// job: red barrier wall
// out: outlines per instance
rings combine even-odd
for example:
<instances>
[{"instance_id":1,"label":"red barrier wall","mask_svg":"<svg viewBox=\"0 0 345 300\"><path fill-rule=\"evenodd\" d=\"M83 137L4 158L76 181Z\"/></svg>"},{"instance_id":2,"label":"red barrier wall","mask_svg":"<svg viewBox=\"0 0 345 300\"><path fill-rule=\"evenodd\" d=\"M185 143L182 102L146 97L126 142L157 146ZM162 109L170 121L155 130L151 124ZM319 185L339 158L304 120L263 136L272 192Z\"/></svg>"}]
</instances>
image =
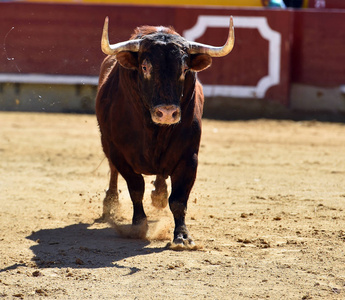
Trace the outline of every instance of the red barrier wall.
<instances>
[{"instance_id":1,"label":"red barrier wall","mask_svg":"<svg viewBox=\"0 0 345 300\"><path fill-rule=\"evenodd\" d=\"M291 81L297 83L322 87L334 87L345 84L345 10L329 11L325 10L319 11L311 10L305 11L299 10L294 12L294 25L292 55L292 70Z\"/></svg>"},{"instance_id":2,"label":"red barrier wall","mask_svg":"<svg viewBox=\"0 0 345 300\"><path fill-rule=\"evenodd\" d=\"M214 59L212 68L199 74L204 85L209 86L206 92L212 95L268 98L286 104L288 99L289 68L290 34L292 23L291 14L287 11L259 10L243 10L228 8L211 9L207 8L161 7L144 7L88 5L33 4L23 3L0 3L0 9L2 16L0 20L0 40L4 40L4 49L0 49L0 73L25 73L79 75L97 75L100 64L104 56L100 50L100 37L105 16L110 16L110 39L112 43L128 39L134 28L142 24L159 25L172 25L181 34L196 25L199 16L207 16L226 17L227 23L230 15L235 16L236 37L235 47L232 53L224 58ZM275 76L279 78L276 84L260 85L260 81L269 74L269 37L263 37L259 30L263 29L265 33L276 32L279 36L282 47L273 49L281 59L281 67L278 60L273 62L279 67ZM223 27L207 27L205 32L197 41L221 46L225 42L228 30L227 25ZM257 17L261 18L262 27L246 28L245 24L240 27L236 25L237 16L242 23ZM219 94L213 85L232 87L229 93L223 89L223 94ZM260 92L255 91L257 85Z\"/></svg>"},{"instance_id":3,"label":"red barrier wall","mask_svg":"<svg viewBox=\"0 0 345 300\"><path fill-rule=\"evenodd\" d=\"M180 34L194 37L197 41L220 46L224 43L227 36L227 23L230 15L234 15L235 34L236 38L234 50L227 57L215 59L211 68L199 74L207 96L221 96L237 98L260 98L277 102L287 106L289 102L290 84L295 83L325 87L334 87L345 83L345 10L279 10L220 8L127 6L16 3L0 3L0 37L3 47L0 47L0 74L20 75L25 74L68 75L78 75L97 76L101 62L104 56L100 49L100 38L105 16L110 16L110 42L114 43L128 39L135 27L146 24L153 25L172 25ZM191 29L197 30L197 34L192 34Z\"/></svg>"}]
</instances>

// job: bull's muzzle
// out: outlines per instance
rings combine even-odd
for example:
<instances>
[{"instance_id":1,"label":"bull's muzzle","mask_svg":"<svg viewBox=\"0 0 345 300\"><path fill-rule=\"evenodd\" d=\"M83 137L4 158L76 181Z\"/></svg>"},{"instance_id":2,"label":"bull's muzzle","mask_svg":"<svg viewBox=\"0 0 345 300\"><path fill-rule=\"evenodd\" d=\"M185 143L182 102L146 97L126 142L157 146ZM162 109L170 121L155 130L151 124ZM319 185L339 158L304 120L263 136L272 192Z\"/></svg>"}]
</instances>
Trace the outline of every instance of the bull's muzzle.
<instances>
[{"instance_id":1,"label":"bull's muzzle","mask_svg":"<svg viewBox=\"0 0 345 300\"><path fill-rule=\"evenodd\" d=\"M151 111L151 117L153 121L154 122L158 124L167 125L171 125L180 122L181 116L181 110L179 106L173 105L161 105L154 107Z\"/></svg>"}]
</instances>

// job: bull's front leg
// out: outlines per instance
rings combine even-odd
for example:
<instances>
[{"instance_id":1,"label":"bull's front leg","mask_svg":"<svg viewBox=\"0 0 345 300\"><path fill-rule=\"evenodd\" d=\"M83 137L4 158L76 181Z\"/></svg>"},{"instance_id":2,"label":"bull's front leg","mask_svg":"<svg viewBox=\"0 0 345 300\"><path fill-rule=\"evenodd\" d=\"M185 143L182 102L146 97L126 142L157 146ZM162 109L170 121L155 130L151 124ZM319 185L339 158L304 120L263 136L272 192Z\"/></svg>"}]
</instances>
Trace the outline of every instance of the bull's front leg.
<instances>
[{"instance_id":1,"label":"bull's front leg","mask_svg":"<svg viewBox=\"0 0 345 300\"><path fill-rule=\"evenodd\" d=\"M130 176L126 175L125 178L133 205L133 213L132 224L135 225L139 225L144 222L146 222L146 215L144 211L143 204L143 199L145 187L145 183L143 178L142 175L136 174L134 173Z\"/></svg>"},{"instance_id":2,"label":"bull's front leg","mask_svg":"<svg viewBox=\"0 0 345 300\"><path fill-rule=\"evenodd\" d=\"M143 177L141 175L133 173L131 174L126 173L123 177L125 178L129 191L133 206L132 226L128 227L129 226L115 226L119 233L125 236L130 238L134 238L145 239L147 236L148 227L147 218L143 206L143 198L145 185Z\"/></svg>"},{"instance_id":3,"label":"bull's front leg","mask_svg":"<svg viewBox=\"0 0 345 300\"><path fill-rule=\"evenodd\" d=\"M134 172L130 165L127 164L121 153L113 151L112 154L112 159L113 163L118 171L126 181L127 185L129 191L133 206L133 210L132 225L144 225L144 227L147 227L147 220L146 215L144 211L143 204L143 199L145 188L145 184L143 176ZM116 165L116 161L118 164Z\"/></svg>"},{"instance_id":4,"label":"bull's front leg","mask_svg":"<svg viewBox=\"0 0 345 300\"><path fill-rule=\"evenodd\" d=\"M188 249L189 248L193 248L195 245L193 240L189 233L189 232L185 223L185 219L187 208L187 204L190 193L195 181L198 162L198 158L196 152L191 158L181 161L171 176L172 190L171 194L169 198L169 205L174 217L175 224L173 244L179 247Z\"/></svg>"}]
</instances>

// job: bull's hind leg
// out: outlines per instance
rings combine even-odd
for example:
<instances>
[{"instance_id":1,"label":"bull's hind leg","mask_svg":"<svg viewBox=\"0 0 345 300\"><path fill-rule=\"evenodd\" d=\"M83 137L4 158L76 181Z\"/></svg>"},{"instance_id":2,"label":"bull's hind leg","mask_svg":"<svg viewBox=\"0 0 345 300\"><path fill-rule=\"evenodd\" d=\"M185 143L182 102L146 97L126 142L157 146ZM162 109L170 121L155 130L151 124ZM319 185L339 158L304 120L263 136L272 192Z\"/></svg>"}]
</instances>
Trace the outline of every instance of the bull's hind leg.
<instances>
[{"instance_id":1,"label":"bull's hind leg","mask_svg":"<svg viewBox=\"0 0 345 300\"><path fill-rule=\"evenodd\" d=\"M157 208L162 209L166 207L168 202L168 196L167 185L164 177L157 174L156 179L153 183L153 184L155 188L151 193L152 205L156 207Z\"/></svg>"},{"instance_id":2,"label":"bull's hind leg","mask_svg":"<svg viewBox=\"0 0 345 300\"><path fill-rule=\"evenodd\" d=\"M113 217L115 213L116 207L118 204L119 199L117 182L118 184L118 172L111 162L109 163L110 167L110 178L109 187L107 191L106 190L106 195L103 201L103 212L102 216L100 220L106 221Z\"/></svg>"}]
</instances>

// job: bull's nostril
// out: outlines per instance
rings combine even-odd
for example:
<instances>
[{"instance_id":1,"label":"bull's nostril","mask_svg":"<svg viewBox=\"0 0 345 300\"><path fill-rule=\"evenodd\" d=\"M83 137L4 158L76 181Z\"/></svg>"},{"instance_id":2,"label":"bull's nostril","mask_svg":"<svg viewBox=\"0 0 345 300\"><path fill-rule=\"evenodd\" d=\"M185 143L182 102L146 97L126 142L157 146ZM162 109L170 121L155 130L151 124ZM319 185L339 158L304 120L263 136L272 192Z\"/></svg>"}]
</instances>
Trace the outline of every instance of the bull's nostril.
<instances>
[{"instance_id":1,"label":"bull's nostril","mask_svg":"<svg viewBox=\"0 0 345 300\"><path fill-rule=\"evenodd\" d=\"M175 105L159 105L158 107L154 107L152 111L151 112L152 120L156 123L161 124L165 124L169 125L174 124L180 121L181 113L181 112L180 108Z\"/></svg>"},{"instance_id":2,"label":"bull's nostril","mask_svg":"<svg viewBox=\"0 0 345 300\"><path fill-rule=\"evenodd\" d=\"M162 111L158 110L156 112L156 116L160 118L164 116L163 115Z\"/></svg>"}]
</instances>

